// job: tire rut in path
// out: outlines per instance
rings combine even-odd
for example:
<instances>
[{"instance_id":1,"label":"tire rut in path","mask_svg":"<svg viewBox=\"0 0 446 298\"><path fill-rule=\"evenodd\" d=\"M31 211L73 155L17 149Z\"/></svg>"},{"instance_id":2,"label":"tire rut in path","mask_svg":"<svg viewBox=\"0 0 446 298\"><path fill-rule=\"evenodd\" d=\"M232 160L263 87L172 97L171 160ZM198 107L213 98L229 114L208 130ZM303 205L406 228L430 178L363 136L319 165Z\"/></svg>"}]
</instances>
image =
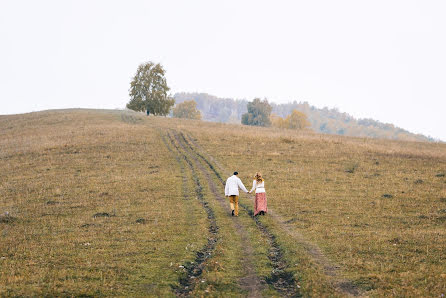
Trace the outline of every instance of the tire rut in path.
<instances>
[{"instance_id":1,"label":"tire rut in path","mask_svg":"<svg viewBox=\"0 0 446 298\"><path fill-rule=\"evenodd\" d=\"M163 136L163 140L167 147L176 157L177 162L179 163L183 178L183 185L187 179L184 168L178 155L182 157L188 165L192 173L195 186L195 191L198 200L201 204L205 211L209 222L207 242L200 250L196 252L195 262L188 262L184 264L185 275L179 278L179 286L173 288L177 296L188 296L193 289L194 289L196 280L202 273L205 266L205 262L211 257L215 249L218 239L218 228L215 217L214 212L205 200L203 195L201 183L197 175L193 175L195 171L192 164L188 158L183 154L175 143L170 134L167 134L170 144L174 147L178 154L174 153L172 148L168 144Z\"/></svg>"},{"instance_id":2,"label":"tire rut in path","mask_svg":"<svg viewBox=\"0 0 446 298\"><path fill-rule=\"evenodd\" d=\"M306 240L302 234L293 230L289 227L284 219L269 208L269 215L273 218L280 228L302 245L303 245L308 253L318 265L322 267L325 275L329 277L335 289L340 293L347 296L361 297L363 294L361 290L350 280L340 277L338 272L340 267L334 264L326 257L318 246ZM223 184L224 182L214 165L196 149L198 155L204 161ZM189 135L187 139L183 133L183 137L185 141L192 150L195 148L201 148ZM216 161L211 155L210 158L221 170L225 171L223 166ZM251 213L247 207L243 204L241 205L246 211ZM254 218L257 223L258 219ZM190 142L186 140L190 138Z\"/></svg>"},{"instance_id":3,"label":"tire rut in path","mask_svg":"<svg viewBox=\"0 0 446 298\"><path fill-rule=\"evenodd\" d=\"M272 266L272 271L270 276L266 277L266 282L272 286L276 290L283 295L289 297L297 297L301 296L300 291L294 276L293 272L289 270L288 265L283 256L283 251L277 242L274 234L270 232L268 228L261 223L258 218L253 216L253 214L246 205L239 203L239 204L251 217L255 222L256 226L268 241L268 257ZM194 154L194 159L198 165L200 165L207 178L212 189L217 198L220 196L220 200L224 203L224 199L218 194L216 186L208 170L206 170L198 160L198 157L207 164L212 172L222 184L224 187L224 181L221 176L212 164L201 154L198 151L186 138L183 133L179 133L176 137L180 144L183 148L188 147L188 150ZM245 229L244 233L247 233Z\"/></svg>"}]
</instances>

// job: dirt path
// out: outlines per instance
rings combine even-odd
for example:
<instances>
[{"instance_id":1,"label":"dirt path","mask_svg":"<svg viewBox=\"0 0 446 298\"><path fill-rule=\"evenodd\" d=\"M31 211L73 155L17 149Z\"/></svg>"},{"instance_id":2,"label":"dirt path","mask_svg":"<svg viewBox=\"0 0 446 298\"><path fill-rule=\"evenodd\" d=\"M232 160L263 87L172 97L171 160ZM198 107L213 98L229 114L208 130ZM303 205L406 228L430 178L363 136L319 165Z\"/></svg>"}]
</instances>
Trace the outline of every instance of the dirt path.
<instances>
[{"instance_id":1,"label":"dirt path","mask_svg":"<svg viewBox=\"0 0 446 298\"><path fill-rule=\"evenodd\" d=\"M233 226L240 239L241 246L243 250L239 254L244 272L244 277L240 279L239 283L240 287L248 293L248 297L260 297L264 283L260 277L256 273L254 262L254 251L250 243L246 227L242 224L238 218L233 218ZM173 131L172 133L184 154L190 155L195 167L200 170L206 179L210 189L213 195L222 208L227 210L230 213L229 205L226 199L221 194L221 189L218 191L216 184L212 179L211 174L199 161L196 155L188 149L188 147L184 142L184 140L177 132Z\"/></svg>"},{"instance_id":2,"label":"dirt path","mask_svg":"<svg viewBox=\"0 0 446 298\"><path fill-rule=\"evenodd\" d=\"M317 264L324 268L324 273L331 282L335 289L342 295L358 297L362 295L361 291L349 280L342 278L339 272L340 267L329 260L318 246L306 240L302 234L290 228L286 220L269 207L268 212L271 217L280 228L287 234L303 246L314 261ZM229 172L211 156L209 154L203 155L204 150L196 142L192 137L182 135L185 141L188 145L208 166L223 184L224 182L220 173L225 173L229 176ZM247 207L242 205L243 208L247 210Z\"/></svg>"},{"instance_id":3,"label":"dirt path","mask_svg":"<svg viewBox=\"0 0 446 298\"><path fill-rule=\"evenodd\" d=\"M299 288L292 272L289 271L287 263L283 257L283 253L274 236L260 221L249 212L247 206L240 204L246 213L248 213L255 222L257 228L263 234L269 245L268 252L268 256L272 266L271 275L267 277L265 281L274 287L280 293L284 296L291 297L299 297L300 293ZM210 188L218 202L229 211L228 204L221 194L221 190L223 189L224 181L216 169L186 138L183 133L179 133L175 132L175 137L181 147L191 155L197 166L207 178ZM253 250L249 242L246 229L237 218L233 221L237 232L240 235L244 249L243 254L245 256L242 260L247 274L242 282L241 286L248 290L251 297L259 297L256 289L260 286L262 282L259 277L255 275L254 268L251 261L254 259ZM218 188L212 177L216 177L220 182L220 191L217 190ZM208 167L203 166L203 164L200 160L204 162Z\"/></svg>"}]
</instances>

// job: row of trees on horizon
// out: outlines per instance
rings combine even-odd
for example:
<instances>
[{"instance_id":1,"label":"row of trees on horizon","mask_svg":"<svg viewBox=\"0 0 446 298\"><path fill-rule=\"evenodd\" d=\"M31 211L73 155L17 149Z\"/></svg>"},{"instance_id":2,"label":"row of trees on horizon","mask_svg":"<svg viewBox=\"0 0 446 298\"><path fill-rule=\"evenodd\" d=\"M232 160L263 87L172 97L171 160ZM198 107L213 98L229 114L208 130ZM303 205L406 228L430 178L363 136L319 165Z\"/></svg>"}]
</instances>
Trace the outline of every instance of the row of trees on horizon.
<instances>
[{"instance_id":1,"label":"row of trees on horizon","mask_svg":"<svg viewBox=\"0 0 446 298\"><path fill-rule=\"evenodd\" d=\"M269 103L267 99L261 100L257 98L250 102L246 100L237 100L229 98L220 98L204 93L177 93L172 97L168 95L169 88L165 77L165 71L161 65L150 62L140 64L131 82L129 92L130 100L126 108L156 115L169 115L180 118L201 119L209 121L228 123L241 123L246 125L269 126L292 129L311 129L317 132L342 135L417 141L436 141L421 134L414 134L390 124L386 124L370 119L356 119L346 113L341 113L338 109L318 108L312 106L307 102L294 102L283 104Z\"/></svg>"},{"instance_id":2,"label":"row of trees on horizon","mask_svg":"<svg viewBox=\"0 0 446 298\"><path fill-rule=\"evenodd\" d=\"M165 71L161 65L150 62L139 65L136 73L130 84L129 94L131 99L127 105L127 108L134 110L156 115L166 115L170 113L171 109L175 104L175 99L168 95L169 88L165 77ZM247 104L247 112L242 115L241 123L246 125L261 126L274 126L279 128L304 129L310 126L305 114L296 110L291 113L288 117L283 118L277 115L271 115L272 108L266 99L263 101L257 98ZM196 100L191 100L184 100L176 105L173 109L171 115L178 118L201 119L201 113L197 108Z\"/></svg>"},{"instance_id":3,"label":"row of trees on horizon","mask_svg":"<svg viewBox=\"0 0 446 298\"><path fill-rule=\"evenodd\" d=\"M271 117L272 125L279 127L277 123L275 125L273 119L285 119L298 112L304 114L309 124L309 127L316 132L341 135L361 137L384 138L397 140L420 141L435 141L434 139L420 134L414 134L408 131L390 124L383 123L372 119L357 119L346 113L341 112L337 109L319 108L311 105L307 102L299 102L296 101L284 104L269 103L271 107ZM178 104L186 100L194 100L197 104L197 109L201 111L203 120L227 123L243 123L242 115L248 112L248 101L244 100L227 98L219 98L215 96L204 93L188 93L182 92L174 95L175 102Z\"/></svg>"}]
</instances>

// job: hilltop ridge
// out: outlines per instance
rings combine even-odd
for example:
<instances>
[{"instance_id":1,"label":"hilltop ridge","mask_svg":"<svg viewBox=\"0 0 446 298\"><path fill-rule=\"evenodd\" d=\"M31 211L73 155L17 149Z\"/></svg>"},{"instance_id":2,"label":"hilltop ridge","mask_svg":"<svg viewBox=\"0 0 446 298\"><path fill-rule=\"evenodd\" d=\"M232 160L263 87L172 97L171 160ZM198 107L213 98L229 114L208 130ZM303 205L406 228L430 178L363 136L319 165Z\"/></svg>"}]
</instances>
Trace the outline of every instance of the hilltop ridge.
<instances>
[{"instance_id":1,"label":"hilltop ridge","mask_svg":"<svg viewBox=\"0 0 446 298\"><path fill-rule=\"evenodd\" d=\"M313 130L320 133L351 136L362 137L366 137L413 141L425 141L432 142L437 140L421 134L416 134L388 123L383 123L369 118L363 119L357 119L347 113L341 112L337 109L319 108L311 105L307 102L294 102L283 104L270 103L273 109L272 112L282 117L286 117L295 109L306 114ZM176 103L180 103L186 100L193 100L197 102L197 107L202 113L203 120L218 122L240 123L242 114L246 113L248 101L243 99L222 98L212 95L204 93L191 93L183 92L174 94Z\"/></svg>"}]
</instances>

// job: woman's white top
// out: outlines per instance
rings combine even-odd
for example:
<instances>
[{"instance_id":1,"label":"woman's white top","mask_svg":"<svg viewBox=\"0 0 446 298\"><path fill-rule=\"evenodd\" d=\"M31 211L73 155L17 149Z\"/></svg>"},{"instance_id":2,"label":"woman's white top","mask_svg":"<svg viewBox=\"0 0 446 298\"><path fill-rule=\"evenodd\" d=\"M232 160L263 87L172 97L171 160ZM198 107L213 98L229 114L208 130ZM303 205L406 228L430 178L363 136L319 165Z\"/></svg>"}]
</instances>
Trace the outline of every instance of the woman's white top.
<instances>
[{"instance_id":1,"label":"woman's white top","mask_svg":"<svg viewBox=\"0 0 446 298\"><path fill-rule=\"evenodd\" d=\"M253 186L251 190L249 191L252 192L255 188L255 193L265 193L264 181L260 182L262 183L257 182L256 178L254 181L253 179Z\"/></svg>"}]
</instances>

